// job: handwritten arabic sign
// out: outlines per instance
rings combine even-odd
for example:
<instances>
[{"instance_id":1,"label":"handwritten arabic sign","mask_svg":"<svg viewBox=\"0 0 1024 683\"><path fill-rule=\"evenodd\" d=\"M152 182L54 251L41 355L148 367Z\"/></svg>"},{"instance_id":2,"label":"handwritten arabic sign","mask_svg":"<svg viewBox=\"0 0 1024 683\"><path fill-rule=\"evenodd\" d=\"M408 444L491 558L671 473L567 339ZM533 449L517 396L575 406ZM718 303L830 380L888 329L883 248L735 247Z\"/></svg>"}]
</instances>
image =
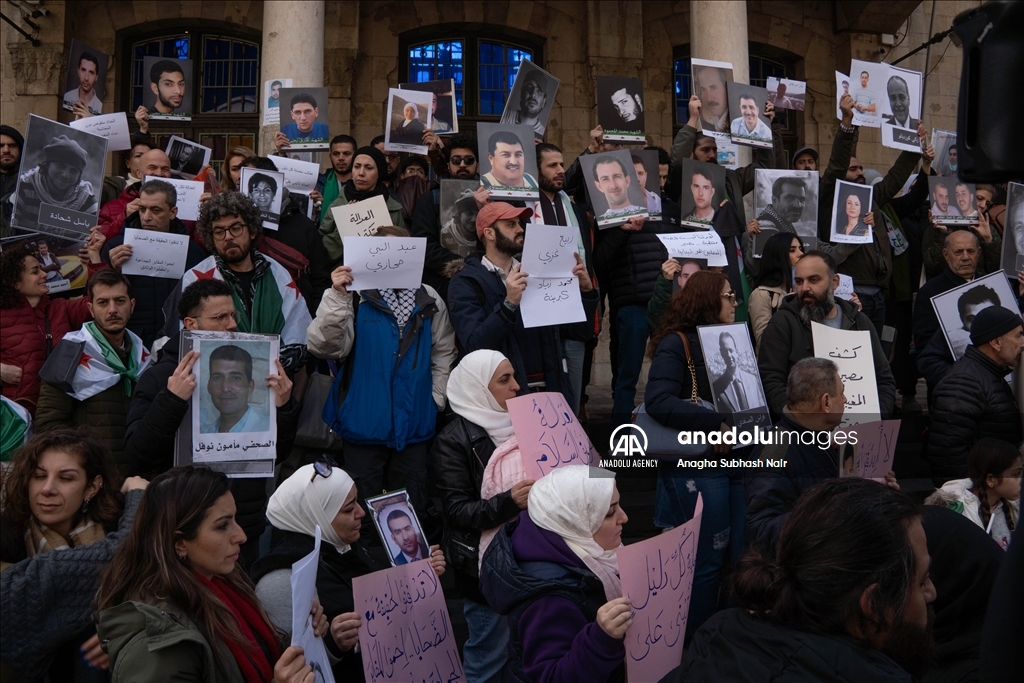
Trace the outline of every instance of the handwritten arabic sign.
<instances>
[{"instance_id":1,"label":"handwritten arabic sign","mask_svg":"<svg viewBox=\"0 0 1024 683\"><path fill-rule=\"evenodd\" d=\"M185 271L189 239L188 235L182 235L130 228L124 228L124 244L132 246L132 254L122 266L122 273L126 275L140 275L176 279L181 279Z\"/></svg>"},{"instance_id":2,"label":"handwritten arabic sign","mask_svg":"<svg viewBox=\"0 0 1024 683\"><path fill-rule=\"evenodd\" d=\"M331 209L338 231L342 238L353 236L373 236L378 227L389 226L393 224L384 196L378 195L359 202L351 202L343 206L334 207Z\"/></svg>"},{"instance_id":3,"label":"handwritten arabic sign","mask_svg":"<svg viewBox=\"0 0 1024 683\"><path fill-rule=\"evenodd\" d=\"M884 484L886 474L893 470L893 462L901 420L881 420L857 425L856 430L857 444L847 446L845 452L846 459L842 472L843 476L854 476L872 479Z\"/></svg>"},{"instance_id":4,"label":"handwritten arabic sign","mask_svg":"<svg viewBox=\"0 0 1024 683\"><path fill-rule=\"evenodd\" d=\"M520 305L524 328L528 328L582 322L586 320L586 314L582 302L578 279L574 275L567 278L535 278L531 276L527 280L526 288L523 293Z\"/></svg>"},{"instance_id":5,"label":"handwritten arabic sign","mask_svg":"<svg viewBox=\"0 0 1024 683\"><path fill-rule=\"evenodd\" d=\"M362 615L359 637L365 680L369 683L392 681L404 683L411 681L440 682L464 681L464 674L443 592L439 580L428 561L422 560L352 578L352 588L355 610Z\"/></svg>"},{"instance_id":6,"label":"handwritten arabic sign","mask_svg":"<svg viewBox=\"0 0 1024 683\"><path fill-rule=\"evenodd\" d=\"M526 229L522 258L522 271L529 274L531 278L563 278L572 277L572 271L576 264L575 255L580 234L578 228L571 226L553 226L538 224L530 224Z\"/></svg>"},{"instance_id":7,"label":"handwritten arabic sign","mask_svg":"<svg viewBox=\"0 0 1024 683\"><path fill-rule=\"evenodd\" d=\"M293 564L290 578L292 603L292 621L290 645L302 647L306 663L310 665L316 673L315 683L331 683L335 681L323 639L315 636L311 608L316 592L316 583L321 541L321 527L316 525L313 551Z\"/></svg>"},{"instance_id":8,"label":"handwritten arabic sign","mask_svg":"<svg viewBox=\"0 0 1024 683\"><path fill-rule=\"evenodd\" d=\"M125 112L117 112L115 113L90 117L69 122L70 127L108 139L107 151L117 151L131 149L130 133Z\"/></svg>"},{"instance_id":9,"label":"handwritten arabic sign","mask_svg":"<svg viewBox=\"0 0 1024 683\"><path fill-rule=\"evenodd\" d=\"M204 182L154 176L145 176L144 181L157 180L166 182L174 186L177 193L177 218L181 220L190 221L198 220L200 204L200 197L204 192Z\"/></svg>"},{"instance_id":10,"label":"handwritten arabic sign","mask_svg":"<svg viewBox=\"0 0 1024 683\"><path fill-rule=\"evenodd\" d=\"M279 172L284 173L284 187L293 193L308 194L314 190L319 174L319 164L282 156L273 156L271 159Z\"/></svg>"},{"instance_id":11,"label":"handwritten arabic sign","mask_svg":"<svg viewBox=\"0 0 1024 683\"><path fill-rule=\"evenodd\" d=\"M703 506L702 497L698 494L694 517L681 526L646 540L620 548L617 552L623 595L631 600L632 624L625 635L627 678L632 681L657 681L680 664L689 610Z\"/></svg>"},{"instance_id":12,"label":"handwritten arabic sign","mask_svg":"<svg viewBox=\"0 0 1024 683\"><path fill-rule=\"evenodd\" d=\"M538 479L555 469L569 465L588 465L598 462L599 457L586 433L577 420L560 392L539 392L507 400L507 407L520 447L526 478Z\"/></svg>"},{"instance_id":13,"label":"handwritten arabic sign","mask_svg":"<svg viewBox=\"0 0 1024 683\"><path fill-rule=\"evenodd\" d=\"M870 331L839 330L817 323L811 322L815 356L832 360L838 367L847 400L842 425L860 424L880 419L880 406L873 357Z\"/></svg>"},{"instance_id":14,"label":"handwritten arabic sign","mask_svg":"<svg viewBox=\"0 0 1024 683\"><path fill-rule=\"evenodd\" d=\"M854 293L854 285L852 277L844 274L839 274L840 282L838 286L834 291L834 296L850 301Z\"/></svg>"},{"instance_id":15,"label":"handwritten arabic sign","mask_svg":"<svg viewBox=\"0 0 1024 683\"><path fill-rule=\"evenodd\" d=\"M426 238L371 237L345 236L343 240L344 258L345 264L352 268L353 281L348 288L353 291L387 288L400 289L415 289L421 285L425 256Z\"/></svg>"},{"instance_id":16,"label":"handwritten arabic sign","mask_svg":"<svg viewBox=\"0 0 1024 683\"><path fill-rule=\"evenodd\" d=\"M676 258L698 258L707 259L708 267L728 266L724 243L715 231L705 231L665 234L656 235L667 249L669 257Z\"/></svg>"}]
</instances>

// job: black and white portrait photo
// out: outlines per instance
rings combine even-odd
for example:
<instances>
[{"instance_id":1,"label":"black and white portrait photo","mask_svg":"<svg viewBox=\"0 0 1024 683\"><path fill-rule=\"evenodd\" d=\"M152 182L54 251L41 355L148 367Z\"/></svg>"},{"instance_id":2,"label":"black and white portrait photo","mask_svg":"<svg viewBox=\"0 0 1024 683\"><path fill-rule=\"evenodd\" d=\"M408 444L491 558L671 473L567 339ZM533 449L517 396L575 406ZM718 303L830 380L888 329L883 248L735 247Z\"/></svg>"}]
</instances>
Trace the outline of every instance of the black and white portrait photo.
<instances>
[{"instance_id":1,"label":"black and white portrait photo","mask_svg":"<svg viewBox=\"0 0 1024 683\"><path fill-rule=\"evenodd\" d=\"M109 56L101 51L86 45L76 40L72 40L69 51L69 58L62 105L65 110L72 110L76 103L83 103L93 115L101 114Z\"/></svg>"},{"instance_id":2,"label":"black and white portrait photo","mask_svg":"<svg viewBox=\"0 0 1024 683\"><path fill-rule=\"evenodd\" d=\"M643 85L642 79L606 76L597 76L598 123L603 127L604 140L611 142L625 142L642 143L646 140L645 129Z\"/></svg>"},{"instance_id":3,"label":"black and white portrait photo","mask_svg":"<svg viewBox=\"0 0 1024 683\"><path fill-rule=\"evenodd\" d=\"M195 176L208 164L212 153L212 149L178 136L172 136L169 140L165 151L170 161L171 170L191 178Z\"/></svg>"},{"instance_id":4,"label":"black and white portrait photo","mask_svg":"<svg viewBox=\"0 0 1024 683\"><path fill-rule=\"evenodd\" d=\"M645 191L639 180L632 156L627 149L584 155L579 158L587 192L590 198L597 226L602 229L624 224L631 218L649 216Z\"/></svg>"},{"instance_id":5,"label":"black and white portrait photo","mask_svg":"<svg viewBox=\"0 0 1024 683\"><path fill-rule=\"evenodd\" d=\"M702 162L691 159L682 159L682 190L680 200L680 225L694 228L711 229L716 212L724 200L726 180L725 169L717 164Z\"/></svg>"},{"instance_id":6,"label":"black and white portrait photo","mask_svg":"<svg viewBox=\"0 0 1024 683\"><path fill-rule=\"evenodd\" d=\"M185 60L146 56L143 61L143 76L148 87L143 87L143 105L148 111L151 120L191 120L193 92L192 75L192 60Z\"/></svg>"},{"instance_id":7,"label":"black and white portrait photo","mask_svg":"<svg viewBox=\"0 0 1024 683\"><path fill-rule=\"evenodd\" d=\"M768 91L764 88L730 82L727 85L729 108L731 140L739 145L763 148L772 148L771 121L764 115L765 105L768 99Z\"/></svg>"},{"instance_id":8,"label":"black and white portrait photo","mask_svg":"<svg viewBox=\"0 0 1024 683\"><path fill-rule=\"evenodd\" d=\"M833 200L831 232L830 241L844 244L871 243L873 239L872 227L863 221L871 210L873 191L871 186L839 180L836 184L835 196Z\"/></svg>"},{"instance_id":9,"label":"black and white portrait photo","mask_svg":"<svg viewBox=\"0 0 1024 683\"><path fill-rule=\"evenodd\" d=\"M402 489L366 499L372 518L388 552L388 556L392 566L398 566L429 558L431 550L406 490Z\"/></svg>"},{"instance_id":10,"label":"black and white portrait photo","mask_svg":"<svg viewBox=\"0 0 1024 683\"><path fill-rule=\"evenodd\" d=\"M1003 242L1002 267L1007 276L1015 281L1021 269L1021 260L1024 256L1024 184L1018 183L1009 183L1008 187Z\"/></svg>"},{"instance_id":11,"label":"black and white portrait photo","mask_svg":"<svg viewBox=\"0 0 1024 683\"><path fill-rule=\"evenodd\" d=\"M708 133L728 133L730 125L728 97L726 83L733 81L733 65L729 63L693 58L691 62L692 80L692 93L697 95L701 101L701 129Z\"/></svg>"},{"instance_id":12,"label":"black and white portrait photo","mask_svg":"<svg viewBox=\"0 0 1024 683\"><path fill-rule=\"evenodd\" d=\"M280 216L283 199L285 178L283 173L251 168L242 168L240 179L240 189L243 194L251 198L261 213L263 228L274 230L279 228Z\"/></svg>"},{"instance_id":13,"label":"black and white portrait photo","mask_svg":"<svg viewBox=\"0 0 1024 683\"><path fill-rule=\"evenodd\" d=\"M87 233L97 222L107 144L107 139L34 115L29 115L19 176L14 198L13 226L33 231L50 232L65 236L75 233Z\"/></svg>"},{"instance_id":14,"label":"black and white portrait photo","mask_svg":"<svg viewBox=\"0 0 1024 683\"><path fill-rule=\"evenodd\" d=\"M199 341L200 362L196 380L199 409L193 411L193 421L198 424L198 435L221 434L265 434L271 431L271 417L274 403L266 378L271 372L271 341L205 340Z\"/></svg>"},{"instance_id":15,"label":"black and white portrait photo","mask_svg":"<svg viewBox=\"0 0 1024 683\"><path fill-rule=\"evenodd\" d=\"M921 73L890 66L888 70L885 88L886 96L882 101L882 113L883 125L887 124L896 127L916 131L920 117L921 97Z\"/></svg>"},{"instance_id":16,"label":"black and white portrait photo","mask_svg":"<svg viewBox=\"0 0 1024 683\"><path fill-rule=\"evenodd\" d=\"M803 236L817 236L818 184L817 171L756 169L755 176L754 212L762 230L772 230L793 233Z\"/></svg>"},{"instance_id":17,"label":"black and white portrait photo","mask_svg":"<svg viewBox=\"0 0 1024 683\"><path fill-rule=\"evenodd\" d=\"M461 256L467 256L476 250L477 239L476 234L476 217L479 210L473 193L480 187L479 182L474 180L442 179L440 183L441 196L440 211L441 228L439 237L441 245L447 249Z\"/></svg>"},{"instance_id":18,"label":"black and white portrait photo","mask_svg":"<svg viewBox=\"0 0 1024 683\"><path fill-rule=\"evenodd\" d=\"M523 124L481 123L477 126L481 183L488 188L492 197L535 199L540 195L537 180L537 162L535 148L535 134L532 127Z\"/></svg>"},{"instance_id":19,"label":"black and white portrait photo","mask_svg":"<svg viewBox=\"0 0 1024 683\"><path fill-rule=\"evenodd\" d=\"M429 129L433 98L431 93L412 90L404 90L392 88L389 92L387 115L387 126L385 134L385 151L408 152L419 154L427 154L427 147L423 142L424 132Z\"/></svg>"},{"instance_id":20,"label":"black and white portrait photo","mask_svg":"<svg viewBox=\"0 0 1024 683\"><path fill-rule=\"evenodd\" d=\"M458 133L458 127L456 93L454 79L449 79L400 84L399 89L427 92L432 93L430 130L439 135L450 135Z\"/></svg>"},{"instance_id":21,"label":"black and white portrait photo","mask_svg":"<svg viewBox=\"0 0 1024 683\"><path fill-rule=\"evenodd\" d=\"M547 125L560 81L552 75L524 58L520 63L513 86L503 112L501 122L507 124L521 124L531 126L538 137L543 138Z\"/></svg>"},{"instance_id":22,"label":"black and white portrait photo","mask_svg":"<svg viewBox=\"0 0 1024 683\"><path fill-rule=\"evenodd\" d=\"M765 427L769 420L767 405L758 371L757 362L747 325L743 322L717 325L699 326L697 330L716 410L721 413L733 415L736 428L743 431L752 429L755 424Z\"/></svg>"},{"instance_id":23,"label":"black and white portrait photo","mask_svg":"<svg viewBox=\"0 0 1024 683\"><path fill-rule=\"evenodd\" d=\"M960 359L970 341L971 326L978 313L991 306L1002 306L1012 311L1019 310L1016 298L1003 271L998 271L932 297L931 302L950 350L954 358Z\"/></svg>"},{"instance_id":24,"label":"black and white portrait photo","mask_svg":"<svg viewBox=\"0 0 1024 683\"><path fill-rule=\"evenodd\" d=\"M932 220L936 223L949 226L977 224L979 220L975 184L961 181L956 177L929 176L929 193L931 204Z\"/></svg>"}]
</instances>

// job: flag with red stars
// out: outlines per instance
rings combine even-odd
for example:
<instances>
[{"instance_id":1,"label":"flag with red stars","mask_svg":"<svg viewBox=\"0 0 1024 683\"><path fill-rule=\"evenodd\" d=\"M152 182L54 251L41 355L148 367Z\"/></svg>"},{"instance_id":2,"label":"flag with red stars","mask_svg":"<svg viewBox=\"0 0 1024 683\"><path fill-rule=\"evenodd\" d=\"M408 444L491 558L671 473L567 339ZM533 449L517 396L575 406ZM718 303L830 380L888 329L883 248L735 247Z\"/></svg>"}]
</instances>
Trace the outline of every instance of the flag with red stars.
<instances>
[{"instance_id":1,"label":"flag with red stars","mask_svg":"<svg viewBox=\"0 0 1024 683\"><path fill-rule=\"evenodd\" d=\"M125 329L125 341L131 341L131 355L127 364L123 364L105 339L101 340L108 347L105 351L97 337L103 334L96 328L94 323L87 323L82 329L71 332L64 336L62 342L84 342L84 347L72 384L73 391L67 393L78 401L83 401L113 386L121 381L129 382L128 386L133 386L141 374L151 362L151 354L144 346L142 340L130 330Z\"/></svg>"}]
</instances>

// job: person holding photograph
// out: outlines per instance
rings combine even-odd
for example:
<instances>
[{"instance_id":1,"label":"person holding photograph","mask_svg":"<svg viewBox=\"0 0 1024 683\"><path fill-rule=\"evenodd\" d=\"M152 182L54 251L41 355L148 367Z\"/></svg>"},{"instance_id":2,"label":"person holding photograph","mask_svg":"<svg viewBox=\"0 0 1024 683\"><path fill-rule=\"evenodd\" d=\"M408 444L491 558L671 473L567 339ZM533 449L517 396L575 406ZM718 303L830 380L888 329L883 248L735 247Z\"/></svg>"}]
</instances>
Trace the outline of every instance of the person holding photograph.
<instances>
[{"instance_id":1,"label":"person holding photograph","mask_svg":"<svg viewBox=\"0 0 1024 683\"><path fill-rule=\"evenodd\" d=\"M98 80L99 68L99 58L92 53L85 51L79 57L77 68L78 87L65 93L63 97L63 102L65 106L80 103L85 105L94 116L102 113L102 103L95 89Z\"/></svg>"},{"instance_id":2,"label":"person holding photograph","mask_svg":"<svg viewBox=\"0 0 1024 683\"><path fill-rule=\"evenodd\" d=\"M761 121L758 115L757 101L750 93L742 93L739 98L739 103L741 116L732 121L730 128L731 135L746 138L755 138L761 140L771 140L772 136L770 128Z\"/></svg>"},{"instance_id":3,"label":"person holding photograph","mask_svg":"<svg viewBox=\"0 0 1024 683\"><path fill-rule=\"evenodd\" d=\"M150 69L150 87L156 98L153 108L148 111L149 115L180 116L188 112L177 112L183 103L186 92L186 81L182 66L175 60L162 60L154 63Z\"/></svg>"},{"instance_id":4,"label":"person holding photograph","mask_svg":"<svg viewBox=\"0 0 1024 683\"><path fill-rule=\"evenodd\" d=\"M836 229L838 234L849 236L864 236L868 234L873 224L873 218L870 213L862 214L862 203L859 195L851 191L842 202L844 213L836 216Z\"/></svg>"},{"instance_id":5,"label":"person holding photograph","mask_svg":"<svg viewBox=\"0 0 1024 683\"><path fill-rule=\"evenodd\" d=\"M547 80L540 71L530 71L525 77L519 94L520 100L517 108L510 107L504 112L500 122L504 124L521 124L531 126L538 137L543 137L546 129L546 123L540 118L546 108L547 96L545 91Z\"/></svg>"},{"instance_id":6,"label":"person holding photograph","mask_svg":"<svg viewBox=\"0 0 1024 683\"><path fill-rule=\"evenodd\" d=\"M319 109L315 98L308 93L297 93L291 98L290 107L290 114L292 122L282 127L280 132L285 135L290 142L299 143L326 142L329 137L329 128L327 124L317 122L319 115Z\"/></svg>"},{"instance_id":7,"label":"person holding photograph","mask_svg":"<svg viewBox=\"0 0 1024 683\"><path fill-rule=\"evenodd\" d=\"M238 560L247 536L236 520L236 506L225 475L206 468L190 466L173 469L155 478L142 496L135 524L104 573L96 598L96 630L106 647L113 683L166 680L267 681L291 683L312 679L312 673L299 647L286 647L256 595ZM328 621L315 598L312 607L314 636L321 637L328 632Z\"/></svg>"},{"instance_id":8,"label":"person holding photograph","mask_svg":"<svg viewBox=\"0 0 1024 683\"><path fill-rule=\"evenodd\" d=\"M423 122L419 119L420 114L418 105L412 102L407 102L402 110L402 121L392 128L390 138L391 143L395 144L414 145L420 145L422 141L424 131L426 130Z\"/></svg>"},{"instance_id":9,"label":"person holding photograph","mask_svg":"<svg viewBox=\"0 0 1024 683\"><path fill-rule=\"evenodd\" d=\"M334 136L331 140L329 149L330 167L319 175L316 185L316 189L310 193L310 198L314 203L314 219L318 224L322 223L326 212L325 207L329 207L338 197L343 186L352 176L352 167L357 145L355 138L342 134ZM276 143L283 141L287 147L287 138L279 134L275 138Z\"/></svg>"},{"instance_id":10,"label":"person holding photograph","mask_svg":"<svg viewBox=\"0 0 1024 683\"><path fill-rule=\"evenodd\" d=\"M256 595L275 628L290 635L292 624L291 568L293 564L313 552L316 527L320 527L321 539L316 591L330 626L330 636L324 639L335 680L339 682L364 681L362 656L357 647L358 632L364 618L356 611L352 589L352 579L387 567L369 553L360 541L362 521L367 514L359 502L359 491L353 479L326 454L314 463L302 466L281 483L268 502L267 517L274 531L274 544L269 554L258 560L251 570ZM429 558L431 566L438 577L443 576L446 565L443 553L435 545Z\"/></svg>"},{"instance_id":11,"label":"person holding photograph","mask_svg":"<svg viewBox=\"0 0 1024 683\"><path fill-rule=\"evenodd\" d=\"M527 509L498 532L484 557L481 573L481 588L488 603L499 614L506 615L510 629L508 674L521 681L590 681L600 683L624 680L624 635L632 623L629 599L622 596L616 551L622 546L621 534L628 517L622 508L613 472L593 467L571 466L559 468L537 481L529 491Z\"/></svg>"},{"instance_id":12,"label":"person holding photograph","mask_svg":"<svg viewBox=\"0 0 1024 683\"><path fill-rule=\"evenodd\" d=\"M692 275L705 269L706 260L669 258L662 264L662 268L655 283L655 289L647 307L647 325L652 332L658 327L661 317L666 309L672 296L685 287Z\"/></svg>"},{"instance_id":13,"label":"person holding photograph","mask_svg":"<svg viewBox=\"0 0 1024 683\"><path fill-rule=\"evenodd\" d=\"M495 131L488 141L488 158L491 165L491 171L481 177L483 186L490 188L494 187L503 188L538 188L537 180L525 171L525 156L523 143L515 133L508 131Z\"/></svg>"},{"instance_id":14,"label":"person holding photograph","mask_svg":"<svg viewBox=\"0 0 1024 683\"><path fill-rule=\"evenodd\" d=\"M37 225L40 206L43 202L60 208L85 213L96 213L99 209L99 194L90 182L81 178L88 164L88 153L79 143L65 135L53 137L45 147L39 165L21 174L18 196L13 223L23 226Z\"/></svg>"},{"instance_id":15,"label":"person holding photograph","mask_svg":"<svg viewBox=\"0 0 1024 683\"><path fill-rule=\"evenodd\" d=\"M111 239L122 233L126 220L139 210L140 204L141 182L127 186L118 198L104 205L99 212L98 224L105 239ZM141 178L152 176L163 178L172 178L170 159L161 149L151 149L141 156L138 165Z\"/></svg>"}]
</instances>

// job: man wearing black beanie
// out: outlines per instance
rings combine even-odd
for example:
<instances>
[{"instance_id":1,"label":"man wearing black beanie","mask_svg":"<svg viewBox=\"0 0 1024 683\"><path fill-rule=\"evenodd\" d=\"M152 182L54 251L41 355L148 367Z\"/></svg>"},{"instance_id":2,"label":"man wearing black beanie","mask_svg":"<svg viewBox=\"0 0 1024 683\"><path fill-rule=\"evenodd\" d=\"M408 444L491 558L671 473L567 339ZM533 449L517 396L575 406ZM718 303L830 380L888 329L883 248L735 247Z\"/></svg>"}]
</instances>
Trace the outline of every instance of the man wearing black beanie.
<instances>
[{"instance_id":1,"label":"man wearing black beanie","mask_svg":"<svg viewBox=\"0 0 1024 683\"><path fill-rule=\"evenodd\" d=\"M0 125L0 237L9 237L13 206L12 198L17 186L21 155L24 145L23 136L13 127L6 125Z\"/></svg>"},{"instance_id":2,"label":"man wearing black beanie","mask_svg":"<svg viewBox=\"0 0 1024 683\"><path fill-rule=\"evenodd\" d=\"M971 325L971 344L935 389L933 417L928 440L928 454L934 484L939 487L948 480L968 477L967 460L968 452L979 439L987 437L1004 440L1019 448L1024 438L1020 408L1005 378L1019 363L1024 346L1024 321L1019 313L1000 306L992 306L979 312Z\"/></svg>"}]
</instances>

